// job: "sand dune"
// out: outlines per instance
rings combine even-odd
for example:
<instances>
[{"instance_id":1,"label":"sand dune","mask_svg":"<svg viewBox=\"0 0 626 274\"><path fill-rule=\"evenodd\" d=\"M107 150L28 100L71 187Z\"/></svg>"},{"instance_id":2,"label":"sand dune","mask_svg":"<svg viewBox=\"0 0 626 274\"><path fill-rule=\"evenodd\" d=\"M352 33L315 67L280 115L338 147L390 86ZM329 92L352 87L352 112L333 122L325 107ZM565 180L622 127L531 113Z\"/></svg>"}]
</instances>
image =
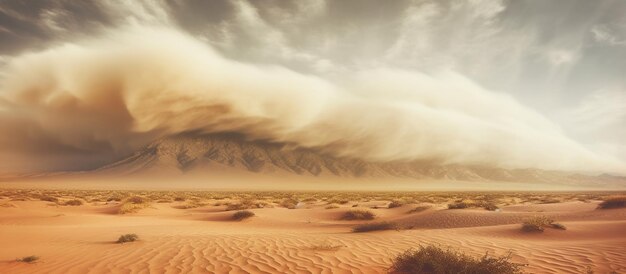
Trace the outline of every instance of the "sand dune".
<instances>
[{"instance_id":1,"label":"sand dune","mask_svg":"<svg viewBox=\"0 0 626 274\"><path fill-rule=\"evenodd\" d=\"M10 201L15 207L0 207L0 272L7 273L299 273L384 273L390 265L394 256L409 248L432 243L450 247L478 257L485 254L503 255L512 250L513 261L528 264L525 270L531 273L581 273L588 265L598 273L626 271L626 209L595 210L596 203L571 202L554 204L506 206L499 212L470 209L460 210L448 210L439 205L418 213L406 214L413 207L407 205L391 209L384 208L370 209L376 205L384 205L386 201L371 201L357 206L375 212L378 220L394 221L406 225L411 225L413 229L365 233L351 233L351 227L365 221L349 221L339 220L342 213L352 209L352 202L335 209L326 209L323 203L310 203L293 210L279 207L252 209L256 216L240 222L230 220L233 211L224 211L225 206L206 206L188 209L178 209L184 202L156 203L138 213L123 215L113 214L119 205L111 203L100 203L76 207L62 206L42 201ZM554 218L568 227L566 231L548 229L542 234L528 234L520 231L520 221L539 212ZM138 233L141 241L125 244L114 243L118 236L127 233ZM30 264L14 261L17 257L40 255L41 261Z\"/></svg>"}]
</instances>

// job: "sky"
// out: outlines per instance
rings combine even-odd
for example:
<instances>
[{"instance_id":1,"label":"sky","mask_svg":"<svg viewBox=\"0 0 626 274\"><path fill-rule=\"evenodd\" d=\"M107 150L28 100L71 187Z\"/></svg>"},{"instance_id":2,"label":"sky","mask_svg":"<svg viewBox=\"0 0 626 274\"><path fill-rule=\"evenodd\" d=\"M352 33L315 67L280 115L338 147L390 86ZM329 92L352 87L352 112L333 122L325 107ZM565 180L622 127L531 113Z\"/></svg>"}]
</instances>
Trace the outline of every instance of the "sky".
<instances>
[{"instance_id":1,"label":"sky","mask_svg":"<svg viewBox=\"0 0 626 274\"><path fill-rule=\"evenodd\" d=\"M508 1L372 1L368 0L258 1L233 0L229 1L3 1L0 7L0 172L89 169L121 158L157 138L188 131L202 132L237 131L253 139L266 139L319 150L338 156L365 158L372 161L431 160L446 164L491 165L508 168L535 168L625 173L626 153L626 0Z\"/></svg>"}]
</instances>

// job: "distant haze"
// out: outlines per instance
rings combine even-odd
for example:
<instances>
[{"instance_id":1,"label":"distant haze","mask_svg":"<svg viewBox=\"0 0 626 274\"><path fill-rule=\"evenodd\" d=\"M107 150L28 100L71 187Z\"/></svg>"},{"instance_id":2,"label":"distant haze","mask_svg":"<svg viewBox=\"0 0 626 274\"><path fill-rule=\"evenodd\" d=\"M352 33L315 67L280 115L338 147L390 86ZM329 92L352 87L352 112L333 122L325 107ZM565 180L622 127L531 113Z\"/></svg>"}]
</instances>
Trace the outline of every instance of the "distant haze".
<instances>
[{"instance_id":1,"label":"distant haze","mask_svg":"<svg viewBox=\"0 0 626 274\"><path fill-rule=\"evenodd\" d=\"M605 54L619 48L611 58L624 57L624 18L610 12L622 4L605 0L596 11L617 21L603 22L599 14L586 25L569 24L564 16L560 43L522 38L536 34L538 25L520 19L516 2L480 1L442 3L435 1L402 2L402 8L385 7L376 14L389 20L372 17L370 21L335 5L340 1L314 1L286 6L249 3L245 1L224 2L222 7L204 7L209 21L185 22L180 15L186 3L123 4L107 1L77 5L59 2L50 7L40 7L36 17L11 1L0 5L0 15L19 20L0 26L5 54L0 57L0 171L78 170L96 167L122 157L156 139L186 132L206 133L238 132L250 139L260 139L319 150L327 154L377 162L425 160L443 164L479 165L510 168L535 168L590 172L626 173L624 161L626 102L624 78L609 76L624 63L601 68L585 63L585 56L603 54L588 47L606 47ZM594 75L583 76L587 90L567 90L580 65ZM551 79L528 75L532 68L550 70ZM23 39L25 26L33 27L31 40ZM523 58L533 57L538 64L519 65ZM544 12L560 16L564 11L548 9ZM390 28L394 34L388 36L377 28ZM570 37L575 32L586 36L577 40ZM462 16L465 20L446 18L452 14ZM443 26L438 23L440 16L446 17ZM332 18L336 24L321 23ZM340 20L347 15L352 21ZM354 40L341 40L342 35Z\"/></svg>"}]
</instances>

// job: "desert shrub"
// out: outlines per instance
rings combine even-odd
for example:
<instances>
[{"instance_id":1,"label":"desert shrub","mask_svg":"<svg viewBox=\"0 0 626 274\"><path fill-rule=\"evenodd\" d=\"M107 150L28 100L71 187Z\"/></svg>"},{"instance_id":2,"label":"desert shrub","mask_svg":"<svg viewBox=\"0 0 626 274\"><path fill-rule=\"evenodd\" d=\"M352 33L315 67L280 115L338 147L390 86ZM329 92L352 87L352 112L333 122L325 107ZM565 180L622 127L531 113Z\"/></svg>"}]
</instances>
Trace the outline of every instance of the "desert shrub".
<instances>
[{"instance_id":1,"label":"desert shrub","mask_svg":"<svg viewBox=\"0 0 626 274\"><path fill-rule=\"evenodd\" d=\"M510 262L510 255L496 258L486 255L479 259L473 258L462 253L450 250L445 250L436 246L421 246L417 250L411 249L397 256L393 261L390 271L392 273L421 273L444 274L460 273L471 274L514 274L523 273L522 268L525 265Z\"/></svg>"},{"instance_id":2,"label":"desert shrub","mask_svg":"<svg viewBox=\"0 0 626 274\"><path fill-rule=\"evenodd\" d=\"M119 202L122 201L123 197L120 195L111 195L113 196L109 196L106 201L108 202L115 201Z\"/></svg>"},{"instance_id":3,"label":"desert shrub","mask_svg":"<svg viewBox=\"0 0 626 274\"><path fill-rule=\"evenodd\" d=\"M255 216L255 213L251 211L245 210L241 210L243 211L238 211L233 214L232 217L233 220L241 221L242 220Z\"/></svg>"},{"instance_id":4,"label":"desert shrub","mask_svg":"<svg viewBox=\"0 0 626 274\"><path fill-rule=\"evenodd\" d=\"M138 204L142 204L147 203L147 199L143 197L139 196L132 196L127 199L126 200L127 203Z\"/></svg>"},{"instance_id":5,"label":"desert shrub","mask_svg":"<svg viewBox=\"0 0 626 274\"><path fill-rule=\"evenodd\" d=\"M468 203L462 202L456 202L454 203L448 204L448 209L464 209L469 207Z\"/></svg>"},{"instance_id":6,"label":"desert shrub","mask_svg":"<svg viewBox=\"0 0 626 274\"><path fill-rule=\"evenodd\" d=\"M332 204L328 205L324 208L327 209L334 209L339 208L339 206L335 204Z\"/></svg>"},{"instance_id":7,"label":"desert shrub","mask_svg":"<svg viewBox=\"0 0 626 274\"><path fill-rule=\"evenodd\" d=\"M144 198L139 196L134 196L125 200L118 210L118 213L121 214L133 213L138 211L149 206L148 200Z\"/></svg>"},{"instance_id":8,"label":"desert shrub","mask_svg":"<svg viewBox=\"0 0 626 274\"><path fill-rule=\"evenodd\" d=\"M83 205L83 202L81 200L75 199L71 199L73 200L69 200L64 203L64 205L71 206L78 206Z\"/></svg>"},{"instance_id":9,"label":"desert shrub","mask_svg":"<svg viewBox=\"0 0 626 274\"><path fill-rule=\"evenodd\" d=\"M370 211L366 210L351 210L344 213L341 218L343 220L371 220L375 218L375 214Z\"/></svg>"},{"instance_id":10,"label":"desert shrub","mask_svg":"<svg viewBox=\"0 0 626 274\"><path fill-rule=\"evenodd\" d=\"M484 209L491 211L495 211L500 208L499 207L492 203L485 203L483 206Z\"/></svg>"},{"instance_id":11,"label":"desert shrub","mask_svg":"<svg viewBox=\"0 0 626 274\"><path fill-rule=\"evenodd\" d=\"M606 199L598 205L598 209L607 209L618 208L622 208L626 207L626 196L621 196L617 197L613 197Z\"/></svg>"},{"instance_id":12,"label":"desert shrub","mask_svg":"<svg viewBox=\"0 0 626 274\"><path fill-rule=\"evenodd\" d=\"M408 214L421 212L426 210L432 207L428 206L418 206L414 208L407 212Z\"/></svg>"},{"instance_id":13,"label":"desert shrub","mask_svg":"<svg viewBox=\"0 0 626 274\"><path fill-rule=\"evenodd\" d=\"M226 211L237 210L241 210L257 208L262 208L266 206L266 202L260 202L250 198L239 200L241 201L237 203L227 204L227 206Z\"/></svg>"},{"instance_id":14,"label":"desert shrub","mask_svg":"<svg viewBox=\"0 0 626 274\"><path fill-rule=\"evenodd\" d=\"M24 257L16 260L19 262L33 263L38 260L39 260L39 257L37 256L28 256Z\"/></svg>"},{"instance_id":15,"label":"desert shrub","mask_svg":"<svg viewBox=\"0 0 626 274\"><path fill-rule=\"evenodd\" d=\"M389 230L398 229L398 228L397 224L389 222L372 222L374 223L369 223L357 225L358 226L353 227L352 231L357 233L374 231Z\"/></svg>"},{"instance_id":16,"label":"desert shrub","mask_svg":"<svg viewBox=\"0 0 626 274\"><path fill-rule=\"evenodd\" d=\"M51 202L58 203L58 198L50 196L44 195L45 196L41 196L40 199L42 201L46 201Z\"/></svg>"},{"instance_id":17,"label":"desert shrub","mask_svg":"<svg viewBox=\"0 0 626 274\"><path fill-rule=\"evenodd\" d=\"M116 243L120 243L133 242L138 240L139 239L138 235L134 234L123 234L125 235L121 235L116 242Z\"/></svg>"},{"instance_id":18,"label":"desert shrub","mask_svg":"<svg viewBox=\"0 0 626 274\"><path fill-rule=\"evenodd\" d=\"M388 206L388 208L396 208L401 206L405 204L401 201L395 200L391 202L390 202Z\"/></svg>"},{"instance_id":19,"label":"desert shrub","mask_svg":"<svg viewBox=\"0 0 626 274\"><path fill-rule=\"evenodd\" d=\"M334 203L337 204L342 204L340 205L346 204L350 202L348 199L337 198L333 198L326 201L330 204Z\"/></svg>"},{"instance_id":20,"label":"desert shrub","mask_svg":"<svg viewBox=\"0 0 626 274\"><path fill-rule=\"evenodd\" d=\"M566 229L564 225L558 223L554 223L554 220L545 216L538 216L529 219L525 221L522 225L522 231L527 232L543 232L545 228L552 228L565 230Z\"/></svg>"},{"instance_id":21,"label":"desert shrub","mask_svg":"<svg viewBox=\"0 0 626 274\"><path fill-rule=\"evenodd\" d=\"M541 204L545 204L560 203L561 201L561 200L554 198L545 198L540 201Z\"/></svg>"},{"instance_id":22,"label":"desert shrub","mask_svg":"<svg viewBox=\"0 0 626 274\"><path fill-rule=\"evenodd\" d=\"M295 209L298 203L299 202L293 199L287 198L289 199L283 199L280 204L283 207L290 209Z\"/></svg>"}]
</instances>

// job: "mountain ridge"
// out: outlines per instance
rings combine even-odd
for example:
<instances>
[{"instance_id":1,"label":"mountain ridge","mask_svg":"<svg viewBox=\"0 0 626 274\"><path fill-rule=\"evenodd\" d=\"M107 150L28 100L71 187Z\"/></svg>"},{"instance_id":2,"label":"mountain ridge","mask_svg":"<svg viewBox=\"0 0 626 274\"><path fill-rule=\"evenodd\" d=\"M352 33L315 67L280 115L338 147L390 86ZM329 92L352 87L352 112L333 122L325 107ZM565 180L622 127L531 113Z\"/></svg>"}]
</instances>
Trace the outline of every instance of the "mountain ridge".
<instances>
[{"instance_id":1,"label":"mountain ridge","mask_svg":"<svg viewBox=\"0 0 626 274\"><path fill-rule=\"evenodd\" d=\"M155 171L169 171L183 174L197 170L213 170L217 172L224 167L254 173L296 174L302 176L325 177L380 178L399 178L421 180L488 181L509 182L556 183L569 185L592 184L615 184L626 185L626 177L603 174L595 176L559 171L552 171L536 169L506 169L502 168L454 165L441 165L420 161L371 162L352 158L334 157L311 149L295 148L287 144L274 143L266 141L251 141L235 134L216 134L203 136L191 135L179 135L156 140L127 158L99 168L95 171L118 174L148 174Z\"/></svg>"}]
</instances>

